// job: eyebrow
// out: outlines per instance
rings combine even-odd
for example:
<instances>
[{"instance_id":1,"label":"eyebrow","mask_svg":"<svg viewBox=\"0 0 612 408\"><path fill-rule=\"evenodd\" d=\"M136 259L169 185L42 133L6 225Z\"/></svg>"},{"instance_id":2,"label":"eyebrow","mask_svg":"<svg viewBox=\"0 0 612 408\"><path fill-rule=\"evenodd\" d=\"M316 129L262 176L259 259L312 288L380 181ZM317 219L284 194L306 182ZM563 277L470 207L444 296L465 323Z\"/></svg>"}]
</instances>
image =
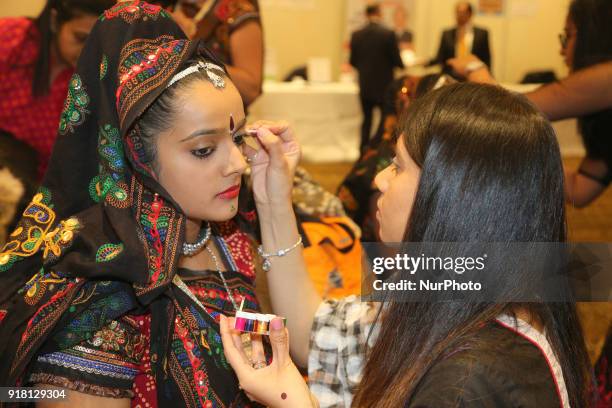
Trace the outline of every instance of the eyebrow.
<instances>
[{"instance_id":1,"label":"eyebrow","mask_svg":"<svg viewBox=\"0 0 612 408\"><path fill-rule=\"evenodd\" d=\"M218 134L227 131L223 128L217 128L215 129L203 129L197 130L192 133L188 136L180 141L181 143L194 138L201 136L214 134ZM246 125L246 118L243 118L238 124L235 129L233 133L235 133Z\"/></svg>"}]
</instances>

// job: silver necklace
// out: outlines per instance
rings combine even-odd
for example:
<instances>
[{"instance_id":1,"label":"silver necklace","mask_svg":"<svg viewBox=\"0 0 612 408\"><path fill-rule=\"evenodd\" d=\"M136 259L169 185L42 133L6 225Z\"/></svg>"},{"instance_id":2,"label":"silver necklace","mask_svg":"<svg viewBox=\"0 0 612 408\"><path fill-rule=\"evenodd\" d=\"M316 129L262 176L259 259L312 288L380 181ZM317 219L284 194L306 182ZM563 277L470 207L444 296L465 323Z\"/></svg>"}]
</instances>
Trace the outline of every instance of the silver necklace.
<instances>
[{"instance_id":1,"label":"silver necklace","mask_svg":"<svg viewBox=\"0 0 612 408\"><path fill-rule=\"evenodd\" d=\"M182 254L186 256L192 256L200 252L202 248L206 245L209 240L211 236L211 226L208 222L206 228L202 229L199 234L197 239L195 243L190 243L184 242L182 245Z\"/></svg>"},{"instance_id":2,"label":"silver necklace","mask_svg":"<svg viewBox=\"0 0 612 408\"><path fill-rule=\"evenodd\" d=\"M174 278L173 282L205 312L209 316L214 320L216 320L215 318L200 301L177 274ZM206 248L212 258L218 273L222 280L227 293L233 306L235 311L239 310L230 291L216 256L207 245ZM229 255L222 239L218 239L218 242L222 250L227 257ZM233 268L237 270L237 267L230 257L228 257L228 261Z\"/></svg>"},{"instance_id":3,"label":"silver necklace","mask_svg":"<svg viewBox=\"0 0 612 408\"><path fill-rule=\"evenodd\" d=\"M238 307L229 288L226 280L219 264L218 260L216 256L212 250L208 245L204 246L210 255L214 263L218 273L222 280L224 286L228 295L233 306L235 311L237 311Z\"/></svg>"}]
</instances>

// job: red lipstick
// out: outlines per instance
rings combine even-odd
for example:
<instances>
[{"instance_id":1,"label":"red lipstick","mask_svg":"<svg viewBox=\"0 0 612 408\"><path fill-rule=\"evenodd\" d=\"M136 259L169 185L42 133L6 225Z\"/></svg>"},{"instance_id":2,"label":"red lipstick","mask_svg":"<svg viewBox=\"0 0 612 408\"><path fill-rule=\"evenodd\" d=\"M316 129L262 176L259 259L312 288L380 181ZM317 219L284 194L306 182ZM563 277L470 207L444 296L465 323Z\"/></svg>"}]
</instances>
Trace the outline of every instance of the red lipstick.
<instances>
[{"instance_id":1,"label":"red lipstick","mask_svg":"<svg viewBox=\"0 0 612 408\"><path fill-rule=\"evenodd\" d=\"M217 197L224 199L232 199L236 198L239 194L240 188L240 184L237 184L220 193L217 194Z\"/></svg>"}]
</instances>

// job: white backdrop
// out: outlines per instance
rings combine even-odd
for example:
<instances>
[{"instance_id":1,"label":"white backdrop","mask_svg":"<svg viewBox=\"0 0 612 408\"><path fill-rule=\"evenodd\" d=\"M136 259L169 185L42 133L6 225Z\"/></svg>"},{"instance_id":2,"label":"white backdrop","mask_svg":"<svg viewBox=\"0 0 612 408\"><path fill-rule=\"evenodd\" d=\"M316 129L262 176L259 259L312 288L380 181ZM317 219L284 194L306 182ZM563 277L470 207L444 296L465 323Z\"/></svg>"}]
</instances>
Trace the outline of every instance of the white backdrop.
<instances>
[{"instance_id":1,"label":"white backdrop","mask_svg":"<svg viewBox=\"0 0 612 408\"><path fill-rule=\"evenodd\" d=\"M315 0L259 0L260 7L275 7L279 8L302 9L311 9L315 7Z\"/></svg>"},{"instance_id":2,"label":"white backdrop","mask_svg":"<svg viewBox=\"0 0 612 408\"><path fill-rule=\"evenodd\" d=\"M249 121L264 119L271 120L287 120L292 124L302 148L304 162L351 162L357 159L360 129L362 119L357 85L350 83L312 84L302 83L287 83L265 82L263 94L249 108ZM573 157L585 155L582 144L577 132L575 120L565 120L553 123L563 156ZM518 92L527 92L538 86L531 85L501 84L509 89Z\"/></svg>"}]
</instances>

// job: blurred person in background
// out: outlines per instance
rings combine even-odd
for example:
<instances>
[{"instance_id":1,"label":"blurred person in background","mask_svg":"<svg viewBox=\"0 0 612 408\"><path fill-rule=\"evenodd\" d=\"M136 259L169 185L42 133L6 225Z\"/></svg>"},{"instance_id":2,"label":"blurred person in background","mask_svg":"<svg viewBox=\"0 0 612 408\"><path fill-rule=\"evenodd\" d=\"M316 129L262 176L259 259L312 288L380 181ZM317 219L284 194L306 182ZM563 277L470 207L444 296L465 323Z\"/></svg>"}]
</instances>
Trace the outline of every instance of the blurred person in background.
<instances>
[{"instance_id":1,"label":"blurred person in background","mask_svg":"<svg viewBox=\"0 0 612 408\"><path fill-rule=\"evenodd\" d=\"M396 34L400 50L410 49L414 51L414 36L412 31L407 28L407 24L408 16L407 12L404 6L398 5L395 10L394 15L394 30Z\"/></svg>"},{"instance_id":2,"label":"blurred person in background","mask_svg":"<svg viewBox=\"0 0 612 408\"><path fill-rule=\"evenodd\" d=\"M0 18L0 167L4 168L0 183L0 188L3 192L0 207L0 235L11 229L34 193L47 167L55 140L65 97L81 50L98 16L114 4L114 0L48 0L38 18L18 17ZM79 99L78 104L87 102Z\"/></svg>"},{"instance_id":3,"label":"blurred person in background","mask_svg":"<svg viewBox=\"0 0 612 408\"><path fill-rule=\"evenodd\" d=\"M447 65L446 61L451 58L474 54L489 67L491 66L491 59L488 30L472 25L473 7L468 1L459 1L455 7L455 17L457 25L453 28L444 31L440 41L438 52L436 57L430 61L429 65L441 64L445 73L451 73L451 68Z\"/></svg>"},{"instance_id":4,"label":"blurred person in background","mask_svg":"<svg viewBox=\"0 0 612 408\"><path fill-rule=\"evenodd\" d=\"M557 120L574 117L578 118L579 129L587 154L576 171L565 169L566 187L566 200L574 206L580 208L589 204L604 192L612 180L612 103L612 2L605 0L573 0L570 6L563 33L560 35L561 53L570 70L570 75L562 80L539 88L525 95L551 120ZM490 83L496 82L487 67L472 54L462 58L456 58L448 61L456 72L470 81Z\"/></svg>"},{"instance_id":5,"label":"blurred person in background","mask_svg":"<svg viewBox=\"0 0 612 408\"><path fill-rule=\"evenodd\" d=\"M361 130L360 153L364 152L370 140L373 114L375 108L382 110L385 91L394 79L394 68L404 68L401 57L395 32L381 25L381 12L380 7L377 3L367 6L365 11L368 22L365 27L353 33L350 42L350 64L358 71L359 77L360 100L363 113L363 120ZM380 133L383 127L383 122L381 119L376 133Z\"/></svg>"},{"instance_id":6,"label":"blurred person in background","mask_svg":"<svg viewBox=\"0 0 612 408\"><path fill-rule=\"evenodd\" d=\"M258 0L178 0L173 16L190 39L203 39L206 44L226 66L243 99L246 106L250 105L262 92L263 70L263 55L264 49L262 25L259 10Z\"/></svg>"},{"instance_id":7,"label":"blurred person in background","mask_svg":"<svg viewBox=\"0 0 612 408\"><path fill-rule=\"evenodd\" d=\"M0 19L0 111L0 129L11 134L17 139L25 142L38 152L38 176L42 177L50 157L70 79L74 71L79 55L98 16L106 9L114 5L115 0L48 0L43 10L37 18L11 17Z\"/></svg>"}]
</instances>

